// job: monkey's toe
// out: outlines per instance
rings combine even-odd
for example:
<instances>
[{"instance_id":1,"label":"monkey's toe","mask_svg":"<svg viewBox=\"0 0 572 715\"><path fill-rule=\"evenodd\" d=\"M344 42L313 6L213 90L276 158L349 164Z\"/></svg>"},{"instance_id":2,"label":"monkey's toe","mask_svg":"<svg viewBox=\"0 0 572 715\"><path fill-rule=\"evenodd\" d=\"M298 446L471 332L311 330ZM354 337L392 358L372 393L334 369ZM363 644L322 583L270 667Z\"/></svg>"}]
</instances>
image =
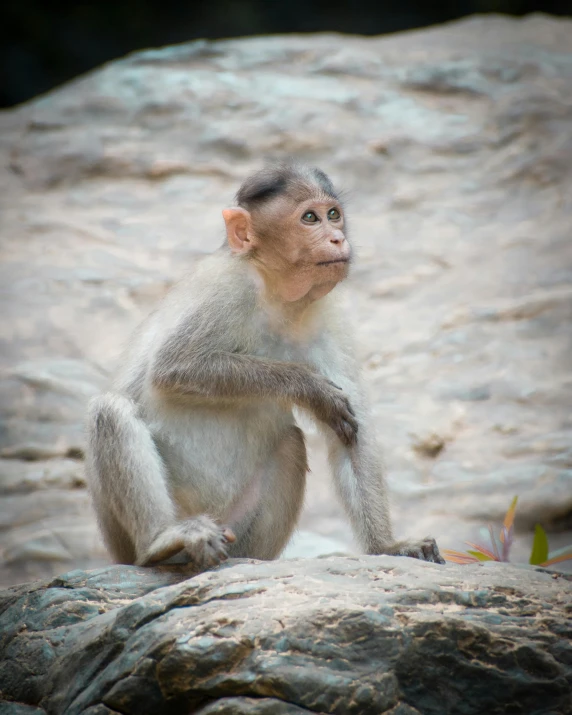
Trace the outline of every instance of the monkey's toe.
<instances>
[{"instance_id":1,"label":"monkey's toe","mask_svg":"<svg viewBox=\"0 0 572 715\"><path fill-rule=\"evenodd\" d=\"M402 544L399 549L395 554L418 559L424 561L441 564L445 564L445 561L440 554L439 549L434 538L428 537L418 542Z\"/></svg>"},{"instance_id":2,"label":"monkey's toe","mask_svg":"<svg viewBox=\"0 0 572 715\"><path fill-rule=\"evenodd\" d=\"M419 545L420 549L420 555L416 558L430 562L442 564L446 564L444 560L441 556L438 547L434 538L430 537L426 537Z\"/></svg>"},{"instance_id":3,"label":"monkey's toe","mask_svg":"<svg viewBox=\"0 0 572 715\"><path fill-rule=\"evenodd\" d=\"M224 538L228 543L232 543L236 541L236 537L235 535L230 528L226 527L225 526L222 533Z\"/></svg>"},{"instance_id":4,"label":"monkey's toe","mask_svg":"<svg viewBox=\"0 0 572 715\"><path fill-rule=\"evenodd\" d=\"M228 559L228 544L234 542L236 538L233 532L227 527L221 527L213 523L201 533L199 538L195 540L193 544L188 546L188 551L198 567L204 569L211 568Z\"/></svg>"}]
</instances>

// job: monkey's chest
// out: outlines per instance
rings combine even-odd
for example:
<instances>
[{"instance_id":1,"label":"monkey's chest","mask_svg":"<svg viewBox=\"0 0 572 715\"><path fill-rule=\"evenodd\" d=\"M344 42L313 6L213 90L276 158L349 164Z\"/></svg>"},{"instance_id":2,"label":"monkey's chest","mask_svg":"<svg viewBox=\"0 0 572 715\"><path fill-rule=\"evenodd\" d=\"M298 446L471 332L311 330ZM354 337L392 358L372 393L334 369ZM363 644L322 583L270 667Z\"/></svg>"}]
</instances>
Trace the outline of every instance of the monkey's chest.
<instances>
[{"instance_id":1,"label":"monkey's chest","mask_svg":"<svg viewBox=\"0 0 572 715\"><path fill-rule=\"evenodd\" d=\"M245 352L254 356L283 361L301 363L309 363L311 357L324 341L324 329L311 307L303 316L289 317L287 313L271 310L259 311L254 314L247 330L247 341L243 348Z\"/></svg>"},{"instance_id":2,"label":"monkey's chest","mask_svg":"<svg viewBox=\"0 0 572 715\"><path fill-rule=\"evenodd\" d=\"M257 357L290 362L303 363L308 362L308 356L312 353L314 341L307 339L303 339L295 335L289 335L286 331L282 332L271 328L271 326L267 325L260 329L261 335L258 340L253 341L251 348L248 352Z\"/></svg>"}]
</instances>

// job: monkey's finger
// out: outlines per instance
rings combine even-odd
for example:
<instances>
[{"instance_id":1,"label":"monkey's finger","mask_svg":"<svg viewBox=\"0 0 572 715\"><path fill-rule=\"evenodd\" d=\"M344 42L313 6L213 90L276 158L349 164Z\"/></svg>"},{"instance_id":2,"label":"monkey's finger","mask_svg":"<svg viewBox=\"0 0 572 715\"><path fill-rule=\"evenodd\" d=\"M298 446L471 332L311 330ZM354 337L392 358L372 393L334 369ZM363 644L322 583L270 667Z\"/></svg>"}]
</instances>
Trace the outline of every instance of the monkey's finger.
<instances>
[{"instance_id":1,"label":"monkey's finger","mask_svg":"<svg viewBox=\"0 0 572 715\"><path fill-rule=\"evenodd\" d=\"M232 543L236 541L236 537L230 528L226 527L225 527L222 532L223 537L226 542L228 543Z\"/></svg>"},{"instance_id":2,"label":"monkey's finger","mask_svg":"<svg viewBox=\"0 0 572 715\"><path fill-rule=\"evenodd\" d=\"M445 560L441 556L438 548L435 542L428 550L427 559L429 561L440 564L445 564Z\"/></svg>"},{"instance_id":3,"label":"monkey's finger","mask_svg":"<svg viewBox=\"0 0 572 715\"><path fill-rule=\"evenodd\" d=\"M216 566L227 559L228 557L226 553L220 553L213 550L209 550L203 557L203 565L207 568L211 568Z\"/></svg>"},{"instance_id":4,"label":"monkey's finger","mask_svg":"<svg viewBox=\"0 0 572 715\"><path fill-rule=\"evenodd\" d=\"M336 432L340 440L345 447L350 447L351 445L350 438L348 434L343 430L343 428L338 429Z\"/></svg>"},{"instance_id":5,"label":"monkey's finger","mask_svg":"<svg viewBox=\"0 0 572 715\"><path fill-rule=\"evenodd\" d=\"M433 550L430 546L426 545L422 545L421 550L421 559L430 562L434 562L434 557Z\"/></svg>"},{"instance_id":6,"label":"monkey's finger","mask_svg":"<svg viewBox=\"0 0 572 715\"><path fill-rule=\"evenodd\" d=\"M182 539L177 538L172 540L165 540L165 542L157 544L158 539L151 546L142 560L142 565L149 566L165 561L174 556L183 550L185 545Z\"/></svg>"},{"instance_id":7,"label":"monkey's finger","mask_svg":"<svg viewBox=\"0 0 572 715\"><path fill-rule=\"evenodd\" d=\"M349 401L350 400L346 400L347 404L346 403L346 408L351 415L354 416L355 416L355 412Z\"/></svg>"},{"instance_id":8,"label":"monkey's finger","mask_svg":"<svg viewBox=\"0 0 572 715\"><path fill-rule=\"evenodd\" d=\"M349 447L353 446L357 440L357 436L355 432L347 422L341 419L338 429L336 429L336 433L344 446Z\"/></svg>"},{"instance_id":9,"label":"monkey's finger","mask_svg":"<svg viewBox=\"0 0 572 715\"><path fill-rule=\"evenodd\" d=\"M344 446L349 446L348 441L349 436L344 429L343 424L343 420L338 421L337 423L330 425Z\"/></svg>"},{"instance_id":10,"label":"monkey's finger","mask_svg":"<svg viewBox=\"0 0 572 715\"><path fill-rule=\"evenodd\" d=\"M347 421L344 423L348 426L347 427L349 434L349 444L352 445L356 443L357 441L357 435L358 429L357 424L353 424Z\"/></svg>"},{"instance_id":11,"label":"monkey's finger","mask_svg":"<svg viewBox=\"0 0 572 715\"><path fill-rule=\"evenodd\" d=\"M359 424L352 413L346 412L343 416L344 421L348 423L351 427L353 431L357 434L359 428Z\"/></svg>"},{"instance_id":12,"label":"monkey's finger","mask_svg":"<svg viewBox=\"0 0 572 715\"><path fill-rule=\"evenodd\" d=\"M224 536L220 533L209 541L209 547L218 557L222 557L227 558L227 549L228 543Z\"/></svg>"},{"instance_id":13,"label":"monkey's finger","mask_svg":"<svg viewBox=\"0 0 572 715\"><path fill-rule=\"evenodd\" d=\"M223 561L228 560L228 555L225 544L219 539L214 539L205 545L205 561L207 561L210 566L214 566Z\"/></svg>"},{"instance_id":14,"label":"monkey's finger","mask_svg":"<svg viewBox=\"0 0 572 715\"><path fill-rule=\"evenodd\" d=\"M345 420L341 419L339 423L338 428L336 432L344 445L348 447L355 443L356 439L355 431L354 431L349 423Z\"/></svg>"},{"instance_id":15,"label":"monkey's finger","mask_svg":"<svg viewBox=\"0 0 572 715\"><path fill-rule=\"evenodd\" d=\"M434 563L445 564L445 560L441 557L436 541L432 537L428 537L422 543L421 548L422 556L423 560Z\"/></svg>"}]
</instances>

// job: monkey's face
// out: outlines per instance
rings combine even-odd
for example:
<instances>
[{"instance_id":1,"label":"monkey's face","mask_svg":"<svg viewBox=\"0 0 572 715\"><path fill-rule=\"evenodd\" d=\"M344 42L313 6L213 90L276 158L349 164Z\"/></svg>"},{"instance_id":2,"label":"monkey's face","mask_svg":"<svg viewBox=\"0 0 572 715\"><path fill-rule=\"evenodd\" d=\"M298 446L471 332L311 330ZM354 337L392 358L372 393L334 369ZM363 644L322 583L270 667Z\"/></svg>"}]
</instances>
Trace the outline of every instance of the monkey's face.
<instances>
[{"instance_id":1,"label":"monkey's face","mask_svg":"<svg viewBox=\"0 0 572 715\"><path fill-rule=\"evenodd\" d=\"M277 199L262 217L253 216L252 225L256 243L255 261L269 276L284 300L293 301L308 295L313 299L321 298L347 276L351 257L351 250L345 234L343 207L335 199L321 195L298 202L285 198Z\"/></svg>"},{"instance_id":2,"label":"monkey's face","mask_svg":"<svg viewBox=\"0 0 572 715\"><path fill-rule=\"evenodd\" d=\"M307 296L314 300L330 292L335 285L347 276L351 257L351 249L346 238L343 209L337 200L322 193L308 192L302 197L280 196L252 212L241 208L224 210L228 240L232 251L243 255L250 260L265 280L267 287L285 301L292 302Z\"/></svg>"}]
</instances>

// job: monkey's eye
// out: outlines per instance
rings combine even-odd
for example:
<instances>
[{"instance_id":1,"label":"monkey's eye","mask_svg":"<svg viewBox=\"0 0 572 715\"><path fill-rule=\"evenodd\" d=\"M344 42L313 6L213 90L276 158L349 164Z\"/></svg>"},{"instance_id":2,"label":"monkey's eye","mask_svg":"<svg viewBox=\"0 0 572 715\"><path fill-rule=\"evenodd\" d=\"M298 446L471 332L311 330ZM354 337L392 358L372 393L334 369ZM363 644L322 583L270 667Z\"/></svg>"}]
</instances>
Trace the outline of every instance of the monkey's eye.
<instances>
[{"instance_id":1,"label":"monkey's eye","mask_svg":"<svg viewBox=\"0 0 572 715\"><path fill-rule=\"evenodd\" d=\"M312 211L307 211L302 217L302 221L306 223L314 223L318 221L318 218L316 214Z\"/></svg>"},{"instance_id":2,"label":"monkey's eye","mask_svg":"<svg viewBox=\"0 0 572 715\"><path fill-rule=\"evenodd\" d=\"M331 208L328 212L328 219L331 220L337 220L341 218L340 212L339 212L337 208Z\"/></svg>"}]
</instances>

